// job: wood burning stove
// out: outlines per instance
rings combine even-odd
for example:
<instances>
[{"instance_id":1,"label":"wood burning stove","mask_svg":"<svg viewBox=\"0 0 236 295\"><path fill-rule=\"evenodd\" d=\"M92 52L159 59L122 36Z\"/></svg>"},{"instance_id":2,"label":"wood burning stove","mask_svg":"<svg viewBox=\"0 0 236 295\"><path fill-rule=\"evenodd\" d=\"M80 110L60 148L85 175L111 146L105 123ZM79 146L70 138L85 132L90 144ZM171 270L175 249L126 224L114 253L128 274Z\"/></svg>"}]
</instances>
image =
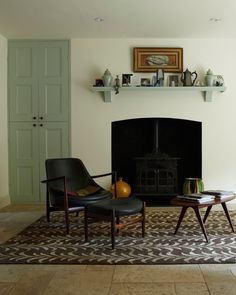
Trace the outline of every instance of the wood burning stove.
<instances>
[{"instance_id":1,"label":"wood burning stove","mask_svg":"<svg viewBox=\"0 0 236 295\"><path fill-rule=\"evenodd\" d=\"M177 167L179 158L170 156L166 154L157 152L158 153L147 154L143 157L135 157L136 169L136 180L135 184L134 191L136 195L153 195L174 194L178 194L178 171Z\"/></svg>"}]
</instances>

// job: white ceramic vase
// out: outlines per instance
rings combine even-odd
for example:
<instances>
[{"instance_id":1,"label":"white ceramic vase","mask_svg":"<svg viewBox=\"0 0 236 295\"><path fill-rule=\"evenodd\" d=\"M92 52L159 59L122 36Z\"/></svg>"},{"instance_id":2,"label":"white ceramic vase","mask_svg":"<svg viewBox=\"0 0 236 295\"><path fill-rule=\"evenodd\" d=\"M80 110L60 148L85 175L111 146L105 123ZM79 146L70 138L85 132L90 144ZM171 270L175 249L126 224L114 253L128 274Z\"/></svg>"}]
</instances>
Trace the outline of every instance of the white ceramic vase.
<instances>
[{"instance_id":1,"label":"white ceramic vase","mask_svg":"<svg viewBox=\"0 0 236 295\"><path fill-rule=\"evenodd\" d=\"M207 73L205 78L206 86L214 86L214 84L215 76L211 70L209 69L207 72Z\"/></svg>"},{"instance_id":2,"label":"white ceramic vase","mask_svg":"<svg viewBox=\"0 0 236 295\"><path fill-rule=\"evenodd\" d=\"M102 78L104 86L105 87L110 87L112 86L113 78L109 70L107 68L102 77Z\"/></svg>"}]
</instances>

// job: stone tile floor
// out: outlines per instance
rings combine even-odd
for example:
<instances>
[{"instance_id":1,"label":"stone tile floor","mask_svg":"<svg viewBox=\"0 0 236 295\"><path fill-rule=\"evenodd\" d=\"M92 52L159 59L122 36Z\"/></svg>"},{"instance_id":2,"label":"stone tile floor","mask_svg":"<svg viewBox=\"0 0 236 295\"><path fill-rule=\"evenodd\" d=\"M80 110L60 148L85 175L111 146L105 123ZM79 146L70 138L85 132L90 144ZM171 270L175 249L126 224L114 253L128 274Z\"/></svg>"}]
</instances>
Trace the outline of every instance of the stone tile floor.
<instances>
[{"instance_id":1,"label":"stone tile floor","mask_svg":"<svg viewBox=\"0 0 236 295\"><path fill-rule=\"evenodd\" d=\"M36 295L40 294L47 295L61 294L74 295L142 295L193 295L236 295L236 264L209 265L205 264L203 265L162 265L148 266L136 265L132 266L88 265L0 265L0 295ZM44 208L40 206L21 205L23 206L9 206L0 210L0 243L2 243L31 223L40 217L44 212Z\"/></svg>"}]
</instances>

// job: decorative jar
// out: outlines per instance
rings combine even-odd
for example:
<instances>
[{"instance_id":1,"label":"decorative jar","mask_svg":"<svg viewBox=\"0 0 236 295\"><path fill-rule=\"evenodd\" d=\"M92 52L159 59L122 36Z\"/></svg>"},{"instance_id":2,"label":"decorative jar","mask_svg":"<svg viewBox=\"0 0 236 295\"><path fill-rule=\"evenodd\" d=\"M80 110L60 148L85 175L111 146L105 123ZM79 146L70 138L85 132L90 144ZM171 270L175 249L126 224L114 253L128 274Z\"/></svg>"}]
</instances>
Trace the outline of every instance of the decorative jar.
<instances>
[{"instance_id":1,"label":"decorative jar","mask_svg":"<svg viewBox=\"0 0 236 295\"><path fill-rule=\"evenodd\" d=\"M205 80L206 82L206 86L213 86L214 84L215 76L211 70L209 68L206 74Z\"/></svg>"},{"instance_id":2,"label":"decorative jar","mask_svg":"<svg viewBox=\"0 0 236 295\"><path fill-rule=\"evenodd\" d=\"M204 184L201 178L185 178L185 181L183 185L183 194L186 194L199 193L203 191L204 191Z\"/></svg>"},{"instance_id":3,"label":"decorative jar","mask_svg":"<svg viewBox=\"0 0 236 295\"><path fill-rule=\"evenodd\" d=\"M105 87L110 87L112 86L113 78L109 70L107 68L102 77L102 78L104 86Z\"/></svg>"},{"instance_id":4,"label":"decorative jar","mask_svg":"<svg viewBox=\"0 0 236 295\"><path fill-rule=\"evenodd\" d=\"M128 197L130 196L131 192L131 188L129 184L124 181L123 181L122 177L119 177L117 183L116 181L117 193L117 198ZM114 197L115 197L114 187L114 183L111 187L111 190Z\"/></svg>"}]
</instances>

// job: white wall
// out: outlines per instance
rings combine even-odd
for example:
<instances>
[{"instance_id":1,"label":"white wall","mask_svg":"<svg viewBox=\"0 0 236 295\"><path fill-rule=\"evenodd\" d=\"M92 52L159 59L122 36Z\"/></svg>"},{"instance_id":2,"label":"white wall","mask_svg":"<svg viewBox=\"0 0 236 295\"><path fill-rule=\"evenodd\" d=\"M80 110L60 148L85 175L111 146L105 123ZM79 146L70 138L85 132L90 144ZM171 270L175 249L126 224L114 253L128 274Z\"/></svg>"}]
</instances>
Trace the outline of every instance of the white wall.
<instances>
[{"instance_id":1,"label":"white wall","mask_svg":"<svg viewBox=\"0 0 236 295\"><path fill-rule=\"evenodd\" d=\"M0 204L0 208L6 205L10 202L9 196L8 179L8 152L7 119L7 39L0 35L0 164Z\"/></svg>"},{"instance_id":2,"label":"white wall","mask_svg":"<svg viewBox=\"0 0 236 295\"><path fill-rule=\"evenodd\" d=\"M208 40L202 39L170 39L74 39L71 43L72 58L71 62L72 76L72 155L83 159L89 170L93 174L111 170L111 122L123 119L145 117L166 117L196 120L202 122L203 145L202 149L203 171L203 180L207 189L219 189L236 190L236 76L235 72L236 66L236 39L226 39ZM94 79L101 77L107 67L113 75L132 72L132 47L156 47L183 47L184 53L184 68L188 68L192 71L196 70L202 80L208 68L212 69L215 74L220 74L224 77L227 90L223 93L214 93L213 102L204 102L201 92L134 92L123 92L113 97L112 103L104 103L102 97L99 93L94 93L88 88L94 83ZM188 139L191 140L191 133ZM142 74L143 78L147 76Z\"/></svg>"}]
</instances>

